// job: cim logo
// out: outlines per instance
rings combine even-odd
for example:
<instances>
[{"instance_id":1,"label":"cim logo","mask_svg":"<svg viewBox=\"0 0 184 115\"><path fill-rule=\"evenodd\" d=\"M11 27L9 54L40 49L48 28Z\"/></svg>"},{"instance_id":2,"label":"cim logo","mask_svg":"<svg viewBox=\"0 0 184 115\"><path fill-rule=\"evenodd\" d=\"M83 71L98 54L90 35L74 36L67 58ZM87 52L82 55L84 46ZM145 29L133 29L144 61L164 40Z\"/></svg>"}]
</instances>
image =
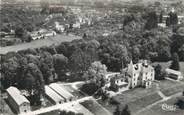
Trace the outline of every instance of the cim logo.
<instances>
[{"instance_id":1,"label":"cim logo","mask_svg":"<svg viewBox=\"0 0 184 115\"><path fill-rule=\"evenodd\" d=\"M176 111L177 106L175 105L162 104L162 110L167 111Z\"/></svg>"}]
</instances>

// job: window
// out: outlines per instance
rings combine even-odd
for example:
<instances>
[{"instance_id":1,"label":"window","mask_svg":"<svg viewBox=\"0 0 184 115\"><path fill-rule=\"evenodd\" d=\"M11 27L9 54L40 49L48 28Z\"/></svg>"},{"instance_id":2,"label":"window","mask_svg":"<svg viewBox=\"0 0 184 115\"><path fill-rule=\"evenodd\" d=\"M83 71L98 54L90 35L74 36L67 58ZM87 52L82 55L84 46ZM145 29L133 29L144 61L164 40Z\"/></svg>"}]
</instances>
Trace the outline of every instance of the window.
<instances>
[{"instance_id":1,"label":"window","mask_svg":"<svg viewBox=\"0 0 184 115\"><path fill-rule=\"evenodd\" d=\"M121 79L121 82L123 82L123 79Z\"/></svg>"},{"instance_id":2,"label":"window","mask_svg":"<svg viewBox=\"0 0 184 115\"><path fill-rule=\"evenodd\" d=\"M151 77L153 75L151 72Z\"/></svg>"},{"instance_id":3,"label":"window","mask_svg":"<svg viewBox=\"0 0 184 115\"><path fill-rule=\"evenodd\" d=\"M146 71L146 76L148 74Z\"/></svg>"},{"instance_id":4,"label":"window","mask_svg":"<svg viewBox=\"0 0 184 115\"><path fill-rule=\"evenodd\" d=\"M27 112L27 110L24 110L24 112Z\"/></svg>"},{"instance_id":5,"label":"window","mask_svg":"<svg viewBox=\"0 0 184 115\"><path fill-rule=\"evenodd\" d=\"M133 75L136 76L136 74Z\"/></svg>"}]
</instances>

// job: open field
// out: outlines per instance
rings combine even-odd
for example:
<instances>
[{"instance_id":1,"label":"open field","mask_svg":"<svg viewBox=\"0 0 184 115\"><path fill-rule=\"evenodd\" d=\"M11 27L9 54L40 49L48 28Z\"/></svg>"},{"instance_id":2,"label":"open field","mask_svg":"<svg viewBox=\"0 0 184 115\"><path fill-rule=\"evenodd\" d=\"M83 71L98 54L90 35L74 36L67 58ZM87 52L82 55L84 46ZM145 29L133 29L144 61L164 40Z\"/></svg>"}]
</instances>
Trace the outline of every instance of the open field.
<instances>
[{"instance_id":1,"label":"open field","mask_svg":"<svg viewBox=\"0 0 184 115\"><path fill-rule=\"evenodd\" d=\"M175 111L166 111L162 109L162 104L165 104L173 106L177 101L177 98L172 98L174 99L171 99L156 105L149 109L145 111L138 114L139 115L184 115L184 110L182 110L178 108L177 107Z\"/></svg>"},{"instance_id":2,"label":"open field","mask_svg":"<svg viewBox=\"0 0 184 115\"><path fill-rule=\"evenodd\" d=\"M12 46L2 47L0 47L0 54L6 54L8 52L16 52L18 51L27 49L32 48L39 48L45 46L58 45L63 42L71 42L73 40L77 39L81 39L81 37L72 35L67 35L69 36L63 35L59 35L59 34L55 36L50 38L42 39L33 41L29 43L24 43Z\"/></svg>"}]
</instances>

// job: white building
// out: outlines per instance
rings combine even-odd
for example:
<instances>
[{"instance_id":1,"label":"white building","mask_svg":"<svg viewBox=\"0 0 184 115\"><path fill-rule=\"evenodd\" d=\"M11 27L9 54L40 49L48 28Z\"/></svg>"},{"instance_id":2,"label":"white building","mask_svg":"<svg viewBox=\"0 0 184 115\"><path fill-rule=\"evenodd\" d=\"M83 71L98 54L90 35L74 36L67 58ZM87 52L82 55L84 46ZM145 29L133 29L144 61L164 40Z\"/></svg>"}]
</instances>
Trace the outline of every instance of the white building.
<instances>
[{"instance_id":1,"label":"white building","mask_svg":"<svg viewBox=\"0 0 184 115\"><path fill-rule=\"evenodd\" d=\"M72 94L65 89L60 86L59 84L53 83L48 86L52 89L58 94L64 98L66 102L74 100L75 98Z\"/></svg>"},{"instance_id":2,"label":"white building","mask_svg":"<svg viewBox=\"0 0 184 115\"><path fill-rule=\"evenodd\" d=\"M173 79L178 80L178 81L183 79L184 78L181 72L179 71L178 71L171 69L167 68L165 71L167 72L168 76L169 77Z\"/></svg>"},{"instance_id":3,"label":"white building","mask_svg":"<svg viewBox=\"0 0 184 115\"><path fill-rule=\"evenodd\" d=\"M141 63L133 64L131 60L130 64L128 65L127 72L127 73L129 77L129 87L132 88L133 88L137 86L141 86L147 88L147 87L151 87L152 83L152 82L155 78L155 73L154 69L150 64L149 66L146 60L145 61Z\"/></svg>"},{"instance_id":4,"label":"white building","mask_svg":"<svg viewBox=\"0 0 184 115\"><path fill-rule=\"evenodd\" d=\"M55 22L55 28L57 31L64 32L65 28L64 26L59 24L59 22Z\"/></svg>"},{"instance_id":5,"label":"white building","mask_svg":"<svg viewBox=\"0 0 184 115\"><path fill-rule=\"evenodd\" d=\"M19 90L15 87L10 87L6 90L8 95L8 99L7 99L9 102L11 107L18 113L25 113L29 111L30 111L30 102L24 97L26 96L23 96Z\"/></svg>"},{"instance_id":6,"label":"white building","mask_svg":"<svg viewBox=\"0 0 184 115\"><path fill-rule=\"evenodd\" d=\"M54 104L59 104L64 103L65 99L58 94L52 89L48 86L45 86L45 96Z\"/></svg>"},{"instance_id":7,"label":"white building","mask_svg":"<svg viewBox=\"0 0 184 115\"><path fill-rule=\"evenodd\" d=\"M52 37L56 35L56 32L54 31L50 31L43 29L42 29L38 31L35 31L30 34L32 39L34 40L41 39L48 37Z\"/></svg>"}]
</instances>

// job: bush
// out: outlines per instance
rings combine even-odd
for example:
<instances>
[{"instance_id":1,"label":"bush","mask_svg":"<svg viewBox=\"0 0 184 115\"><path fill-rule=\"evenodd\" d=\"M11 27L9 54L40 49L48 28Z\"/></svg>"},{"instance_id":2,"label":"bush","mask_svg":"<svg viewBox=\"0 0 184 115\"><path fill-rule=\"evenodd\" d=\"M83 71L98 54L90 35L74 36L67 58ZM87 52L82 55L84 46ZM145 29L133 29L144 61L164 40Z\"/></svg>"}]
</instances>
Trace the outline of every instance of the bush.
<instances>
[{"instance_id":1,"label":"bush","mask_svg":"<svg viewBox=\"0 0 184 115\"><path fill-rule=\"evenodd\" d=\"M80 90L89 95L93 95L98 89L98 86L94 83L86 83L88 84L84 84L80 89Z\"/></svg>"}]
</instances>

